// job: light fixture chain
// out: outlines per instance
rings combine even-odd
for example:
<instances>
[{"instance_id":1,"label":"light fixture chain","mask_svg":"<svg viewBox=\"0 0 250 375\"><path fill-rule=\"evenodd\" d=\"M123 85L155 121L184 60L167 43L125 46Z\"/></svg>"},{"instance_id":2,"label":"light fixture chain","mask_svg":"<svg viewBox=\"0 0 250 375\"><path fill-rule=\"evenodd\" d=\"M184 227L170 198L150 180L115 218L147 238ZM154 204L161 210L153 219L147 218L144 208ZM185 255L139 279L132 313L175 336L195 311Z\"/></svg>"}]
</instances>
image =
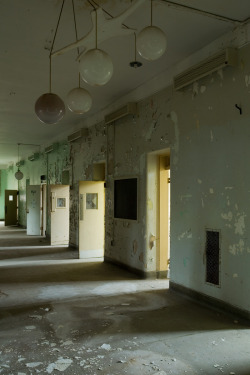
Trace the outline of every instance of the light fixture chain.
<instances>
[{"instance_id":1,"label":"light fixture chain","mask_svg":"<svg viewBox=\"0 0 250 375\"><path fill-rule=\"evenodd\" d=\"M151 0L151 27L153 23L153 0Z\"/></svg>"},{"instance_id":2,"label":"light fixture chain","mask_svg":"<svg viewBox=\"0 0 250 375\"><path fill-rule=\"evenodd\" d=\"M135 41L135 62L136 60L136 33L134 33Z\"/></svg>"},{"instance_id":3,"label":"light fixture chain","mask_svg":"<svg viewBox=\"0 0 250 375\"><path fill-rule=\"evenodd\" d=\"M72 0L72 7L73 11L74 23L75 31L76 43L78 40L78 34L77 30L76 17L75 11L74 0ZM80 72L78 75L78 83L80 89L81 81ZM78 46L77 48L77 55L78 57L80 53L79 48Z\"/></svg>"},{"instance_id":4,"label":"light fixture chain","mask_svg":"<svg viewBox=\"0 0 250 375\"><path fill-rule=\"evenodd\" d=\"M52 69L51 64L52 66L51 61L51 57L54 46L55 41L59 25L65 1L66 0L63 0L60 12L58 19L58 20L54 36L51 47L50 52L50 57L49 55L50 61L50 72L49 77L50 75L49 80L49 88L51 94L51 81Z\"/></svg>"},{"instance_id":5,"label":"light fixture chain","mask_svg":"<svg viewBox=\"0 0 250 375\"><path fill-rule=\"evenodd\" d=\"M96 16L96 50L97 48L97 37L98 39L97 30L97 21L98 23L97 14L97 10L95 10Z\"/></svg>"}]
</instances>

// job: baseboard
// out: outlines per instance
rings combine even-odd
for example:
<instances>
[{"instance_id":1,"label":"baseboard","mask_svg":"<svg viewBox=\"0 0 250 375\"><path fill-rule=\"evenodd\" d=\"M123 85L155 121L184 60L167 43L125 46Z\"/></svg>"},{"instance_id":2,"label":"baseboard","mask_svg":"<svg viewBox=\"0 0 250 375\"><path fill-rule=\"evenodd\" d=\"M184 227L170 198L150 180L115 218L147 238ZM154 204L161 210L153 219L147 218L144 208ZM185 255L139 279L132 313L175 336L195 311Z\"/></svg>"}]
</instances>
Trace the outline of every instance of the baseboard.
<instances>
[{"instance_id":1,"label":"baseboard","mask_svg":"<svg viewBox=\"0 0 250 375\"><path fill-rule=\"evenodd\" d=\"M157 273L155 272L146 272L132 267L127 265L122 262L115 260L106 256L104 256L104 262L110 263L118 266L121 268L133 273L143 279L153 279L157 278Z\"/></svg>"},{"instance_id":2,"label":"baseboard","mask_svg":"<svg viewBox=\"0 0 250 375\"><path fill-rule=\"evenodd\" d=\"M196 291L170 281L170 291L176 292L186 296L197 302L201 304L217 310L225 312L231 315L236 316L248 321L250 320L250 312L248 311L232 305L228 303L215 298Z\"/></svg>"},{"instance_id":3,"label":"baseboard","mask_svg":"<svg viewBox=\"0 0 250 375\"><path fill-rule=\"evenodd\" d=\"M83 259L96 258L103 258L103 249L97 249L95 250L79 250L79 259Z\"/></svg>"},{"instance_id":4,"label":"baseboard","mask_svg":"<svg viewBox=\"0 0 250 375\"><path fill-rule=\"evenodd\" d=\"M79 246L74 243L69 242L69 247L75 249L75 250L79 250Z\"/></svg>"}]
</instances>

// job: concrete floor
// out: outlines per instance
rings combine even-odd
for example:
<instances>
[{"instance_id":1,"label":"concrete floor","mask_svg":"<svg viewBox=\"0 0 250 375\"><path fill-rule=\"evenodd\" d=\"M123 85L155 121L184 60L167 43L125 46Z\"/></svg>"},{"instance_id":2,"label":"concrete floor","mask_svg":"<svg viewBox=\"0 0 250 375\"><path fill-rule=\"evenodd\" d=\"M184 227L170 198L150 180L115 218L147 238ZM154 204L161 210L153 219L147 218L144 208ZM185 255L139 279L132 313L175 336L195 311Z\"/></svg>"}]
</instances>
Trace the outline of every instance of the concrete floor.
<instances>
[{"instance_id":1,"label":"concrete floor","mask_svg":"<svg viewBox=\"0 0 250 375\"><path fill-rule=\"evenodd\" d=\"M77 259L77 251L66 248L52 248L42 237L27 237L24 230L13 227L5 228L0 226L0 375L62 374L69 375L126 375L141 374L166 375L223 374L250 375L250 326L234 317L196 304L183 296L172 293L168 290L168 280L141 280L134 275L109 264L98 262L87 263Z\"/></svg>"}]
</instances>

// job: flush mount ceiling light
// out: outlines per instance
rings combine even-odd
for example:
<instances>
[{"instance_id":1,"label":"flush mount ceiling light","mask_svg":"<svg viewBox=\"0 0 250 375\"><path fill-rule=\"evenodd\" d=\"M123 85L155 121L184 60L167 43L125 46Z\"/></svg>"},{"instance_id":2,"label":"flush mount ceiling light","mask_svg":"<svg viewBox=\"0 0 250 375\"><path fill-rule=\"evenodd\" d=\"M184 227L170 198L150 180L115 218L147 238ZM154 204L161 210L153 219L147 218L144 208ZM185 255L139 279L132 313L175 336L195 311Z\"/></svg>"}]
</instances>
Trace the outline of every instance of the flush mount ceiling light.
<instances>
[{"instance_id":1,"label":"flush mount ceiling light","mask_svg":"<svg viewBox=\"0 0 250 375\"><path fill-rule=\"evenodd\" d=\"M50 61L49 80L49 92L42 95L38 98L35 104L35 112L39 120L44 123L49 124L55 124L59 122L63 117L65 113L65 106L63 101L58 95L51 92L51 55L53 48L57 31L61 16L65 0L63 1L58 21L53 41L50 52L49 61Z\"/></svg>"},{"instance_id":2,"label":"flush mount ceiling light","mask_svg":"<svg viewBox=\"0 0 250 375\"><path fill-rule=\"evenodd\" d=\"M137 50L140 55L145 59L151 61L155 60L161 57L164 53L167 45L166 36L161 29L157 27L152 25L152 0L151 1L151 25L145 28L138 34L137 41Z\"/></svg>"},{"instance_id":3,"label":"flush mount ceiling light","mask_svg":"<svg viewBox=\"0 0 250 375\"><path fill-rule=\"evenodd\" d=\"M95 86L102 86L106 84L111 78L113 74L113 64L111 59L109 55L104 51L97 48L98 32L98 27L97 10L95 10L96 20L95 24L96 28L95 33L95 48L89 50L85 53L80 61L79 68L81 76L84 81L90 85Z\"/></svg>"},{"instance_id":4,"label":"flush mount ceiling light","mask_svg":"<svg viewBox=\"0 0 250 375\"><path fill-rule=\"evenodd\" d=\"M86 90L80 87L80 74L79 72L78 77L79 79L78 86L79 87L71 89L67 96L67 105L70 110L71 111L77 114L81 114L85 113L89 111L92 105L92 98L89 92ZM75 30L76 42L78 39L76 21L74 2L74 0L72 0L72 5L74 21ZM77 48L78 54L79 56L79 48Z\"/></svg>"},{"instance_id":5,"label":"flush mount ceiling light","mask_svg":"<svg viewBox=\"0 0 250 375\"><path fill-rule=\"evenodd\" d=\"M19 166L18 169L16 173L15 172L15 177L17 180L21 180L23 177L23 173L19 170ZM18 166L19 164L19 149L20 143L18 143Z\"/></svg>"}]
</instances>

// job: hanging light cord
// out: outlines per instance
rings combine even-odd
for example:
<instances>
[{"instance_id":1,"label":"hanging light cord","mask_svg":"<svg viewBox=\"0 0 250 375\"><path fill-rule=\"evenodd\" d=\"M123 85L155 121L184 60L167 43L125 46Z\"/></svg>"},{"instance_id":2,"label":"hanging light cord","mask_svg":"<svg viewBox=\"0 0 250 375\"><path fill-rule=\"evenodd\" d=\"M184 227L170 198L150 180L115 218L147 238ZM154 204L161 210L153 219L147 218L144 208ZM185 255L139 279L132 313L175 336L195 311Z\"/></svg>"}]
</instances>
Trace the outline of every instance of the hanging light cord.
<instances>
[{"instance_id":1,"label":"hanging light cord","mask_svg":"<svg viewBox=\"0 0 250 375\"><path fill-rule=\"evenodd\" d=\"M97 41L98 37L97 30L97 25L98 21L97 16L97 10L95 10L96 18L96 35L95 46L97 50Z\"/></svg>"},{"instance_id":2,"label":"hanging light cord","mask_svg":"<svg viewBox=\"0 0 250 375\"><path fill-rule=\"evenodd\" d=\"M63 1L60 12L56 28L53 40L50 51L49 60L50 58L50 69L49 80L49 84L50 94L51 92L51 75L52 75L51 73L52 69L51 64L52 66L51 61L51 57L55 41L59 25L61 17L61 16L63 9L65 1L66 0L63 0Z\"/></svg>"},{"instance_id":3,"label":"hanging light cord","mask_svg":"<svg viewBox=\"0 0 250 375\"><path fill-rule=\"evenodd\" d=\"M151 0L151 28L153 23L153 21L152 23L153 19L153 1Z\"/></svg>"},{"instance_id":4,"label":"hanging light cord","mask_svg":"<svg viewBox=\"0 0 250 375\"><path fill-rule=\"evenodd\" d=\"M76 16L75 11L74 0L72 0L72 7L73 11L74 23L75 31L76 43L78 40L78 35L76 21ZM81 78L80 77L80 72L78 75L78 83L80 89ZM77 56L81 55L80 54L79 47L77 47L77 54L78 54Z\"/></svg>"},{"instance_id":5,"label":"hanging light cord","mask_svg":"<svg viewBox=\"0 0 250 375\"><path fill-rule=\"evenodd\" d=\"M18 164L19 162L19 149L20 143L18 143ZM19 168L19 167L18 166L18 168Z\"/></svg>"},{"instance_id":6,"label":"hanging light cord","mask_svg":"<svg viewBox=\"0 0 250 375\"><path fill-rule=\"evenodd\" d=\"M136 38L136 33L134 33L135 41L135 62L136 60L136 51L137 53L136 46L137 48L136 43L137 39Z\"/></svg>"}]
</instances>

